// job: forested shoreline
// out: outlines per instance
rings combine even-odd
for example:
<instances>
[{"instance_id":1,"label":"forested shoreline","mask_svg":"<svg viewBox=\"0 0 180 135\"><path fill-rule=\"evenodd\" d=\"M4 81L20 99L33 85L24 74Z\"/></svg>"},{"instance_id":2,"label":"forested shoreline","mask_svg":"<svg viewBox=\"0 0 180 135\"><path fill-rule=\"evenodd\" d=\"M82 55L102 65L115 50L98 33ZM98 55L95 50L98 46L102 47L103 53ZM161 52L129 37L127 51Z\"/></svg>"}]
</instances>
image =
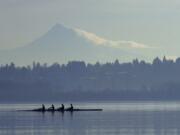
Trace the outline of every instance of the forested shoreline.
<instances>
[{"instance_id":1,"label":"forested shoreline","mask_svg":"<svg viewBox=\"0 0 180 135\"><path fill-rule=\"evenodd\" d=\"M122 63L117 60L111 63L107 63L103 64L98 62L94 64L89 64L82 61L71 61L66 64L61 64L55 63L51 65L45 64L41 64L37 62L33 62L33 64L29 66L17 66L13 63L8 64L0 66L0 101L50 101L73 100L77 100L81 101L86 100L180 100L180 58L177 58L175 61L166 59L165 56L162 61L160 58L155 58L152 63L147 63L147 62L136 59L131 62Z\"/></svg>"}]
</instances>

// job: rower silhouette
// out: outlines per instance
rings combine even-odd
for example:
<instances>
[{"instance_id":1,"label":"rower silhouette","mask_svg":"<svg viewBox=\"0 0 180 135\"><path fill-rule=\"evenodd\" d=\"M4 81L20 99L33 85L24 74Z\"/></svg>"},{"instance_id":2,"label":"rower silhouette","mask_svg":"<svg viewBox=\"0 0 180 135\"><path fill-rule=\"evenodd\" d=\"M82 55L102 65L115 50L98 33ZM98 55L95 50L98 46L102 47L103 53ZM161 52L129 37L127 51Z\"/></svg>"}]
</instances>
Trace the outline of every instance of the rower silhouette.
<instances>
[{"instance_id":1,"label":"rower silhouette","mask_svg":"<svg viewBox=\"0 0 180 135\"><path fill-rule=\"evenodd\" d=\"M64 111L64 107L65 109L64 104L61 104L61 107L60 107L56 110L60 111Z\"/></svg>"},{"instance_id":2,"label":"rower silhouette","mask_svg":"<svg viewBox=\"0 0 180 135\"><path fill-rule=\"evenodd\" d=\"M54 111L55 109L54 105L52 104L50 108L47 109L50 110Z\"/></svg>"},{"instance_id":3,"label":"rower silhouette","mask_svg":"<svg viewBox=\"0 0 180 135\"><path fill-rule=\"evenodd\" d=\"M74 109L72 104L71 103L69 108L67 108L67 110L72 111L74 110L72 109Z\"/></svg>"},{"instance_id":4,"label":"rower silhouette","mask_svg":"<svg viewBox=\"0 0 180 135\"><path fill-rule=\"evenodd\" d=\"M46 105L42 104L42 111L45 111L45 106Z\"/></svg>"}]
</instances>

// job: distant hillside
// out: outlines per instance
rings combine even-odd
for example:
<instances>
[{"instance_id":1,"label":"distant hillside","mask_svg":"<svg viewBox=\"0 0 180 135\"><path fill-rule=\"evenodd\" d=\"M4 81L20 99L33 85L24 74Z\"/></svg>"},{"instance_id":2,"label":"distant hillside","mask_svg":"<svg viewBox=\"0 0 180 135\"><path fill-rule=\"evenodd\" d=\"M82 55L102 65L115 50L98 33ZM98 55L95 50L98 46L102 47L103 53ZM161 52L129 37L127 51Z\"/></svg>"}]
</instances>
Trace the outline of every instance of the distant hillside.
<instances>
[{"instance_id":1,"label":"distant hillside","mask_svg":"<svg viewBox=\"0 0 180 135\"><path fill-rule=\"evenodd\" d=\"M49 66L45 64L33 63L32 67L29 66L25 67L17 67L12 63L9 65L5 65L0 67L0 101L55 101L64 100L68 101L73 100L180 100L180 57L175 62L171 60L168 60L164 57L163 61L158 58L154 59L152 64L136 59L131 63L119 63L118 59L115 62L102 64L97 62L96 64L87 64L82 61L72 61L67 64L63 64L61 65L57 63Z\"/></svg>"}]
</instances>

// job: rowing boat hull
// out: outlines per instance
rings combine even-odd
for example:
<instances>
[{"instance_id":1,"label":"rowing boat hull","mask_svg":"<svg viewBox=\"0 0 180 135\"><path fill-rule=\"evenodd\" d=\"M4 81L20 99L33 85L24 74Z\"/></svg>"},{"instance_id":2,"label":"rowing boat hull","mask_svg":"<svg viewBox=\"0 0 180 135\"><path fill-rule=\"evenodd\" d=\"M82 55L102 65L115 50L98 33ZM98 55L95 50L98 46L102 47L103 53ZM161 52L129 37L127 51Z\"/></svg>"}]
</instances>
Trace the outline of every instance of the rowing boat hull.
<instances>
[{"instance_id":1,"label":"rowing boat hull","mask_svg":"<svg viewBox=\"0 0 180 135\"><path fill-rule=\"evenodd\" d=\"M69 110L71 109L59 110L45 110L39 109L35 109L33 110L20 110L22 111L26 111L39 112L72 112L85 111L103 111L103 109L77 109Z\"/></svg>"}]
</instances>

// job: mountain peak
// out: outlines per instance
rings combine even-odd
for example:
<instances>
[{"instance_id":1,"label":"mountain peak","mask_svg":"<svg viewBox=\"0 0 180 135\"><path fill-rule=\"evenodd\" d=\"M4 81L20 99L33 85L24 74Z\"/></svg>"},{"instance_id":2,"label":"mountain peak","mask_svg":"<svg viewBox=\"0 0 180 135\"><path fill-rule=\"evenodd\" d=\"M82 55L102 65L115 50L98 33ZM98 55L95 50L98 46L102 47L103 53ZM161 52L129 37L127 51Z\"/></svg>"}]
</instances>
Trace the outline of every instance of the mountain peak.
<instances>
[{"instance_id":1,"label":"mountain peak","mask_svg":"<svg viewBox=\"0 0 180 135\"><path fill-rule=\"evenodd\" d=\"M62 24L57 23L49 30L52 31L63 31L72 30L66 26Z\"/></svg>"},{"instance_id":2,"label":"mountain peak","mask_svg":"<svg viewBox=\"0 0 180 135\"><path fill-rule=\"evenodd\" d=\"M52 36L50 37L64 36L72 35L74 33L73 29L69 28L62 24L57 23L57 24L54 25L46 34L46 36L49 36L47 37Z\"/></svg>"},{"instance_id":3,"label":"mountain peak","mask_svg":"<svg viewBox=\"0 0 180 135\"><path fill-rule=\"evenodd\" d=\"M64 25L59 23L57 23L51 28L54 29L59 29L66 28L66 29L68 28Z\"/></svg>"}]
</instances>

